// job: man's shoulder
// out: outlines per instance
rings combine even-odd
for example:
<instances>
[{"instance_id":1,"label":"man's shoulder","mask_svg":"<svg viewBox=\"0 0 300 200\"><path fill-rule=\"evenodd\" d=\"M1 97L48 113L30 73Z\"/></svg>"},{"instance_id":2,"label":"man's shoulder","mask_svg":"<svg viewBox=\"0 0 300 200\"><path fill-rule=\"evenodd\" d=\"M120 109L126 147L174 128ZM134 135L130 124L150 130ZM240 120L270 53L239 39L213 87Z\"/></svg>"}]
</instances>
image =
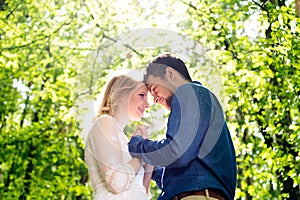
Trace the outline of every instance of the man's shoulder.
<instances>
[{"instance_id":1,"label":"man's shoulder","mask_svg":"<svg viewBox=\"0 0 300 200\"><path fill-rule=\"evenodd\" d=\"M177 89L175 93L183 93L183 94L189 91L194 91L192 90L201 91L211 92L207 87L203 86L200 82L196 81L192 81L194 82L191 82L184 84L177 88Z\"/></svg>"},{"instance_id":2,"label":"man's shoulder","mask_svg":"<svg viewBox=\"0 0 300 200\"><path fill-rule=\"evenodd\" d=\"M190 88L199 87L203 87L201 83L197 81L192 81L194 82L189 82L181 85L176 89L176 93L177 92L183 91Z\"/></svg>"},{"instance_id":3,"label":"man's shoulder","mask_svg":"<svg viewBox=\"0 0 300 200\"><path fill-rule=\"evenodd\" d=\"M208 94L208 93L212 93L212 91L208 88L203 85L199 82L197 81L192 81L194 82L190 83L193 87L195 90L205 92Z\"/></svg>"}]
</instances>

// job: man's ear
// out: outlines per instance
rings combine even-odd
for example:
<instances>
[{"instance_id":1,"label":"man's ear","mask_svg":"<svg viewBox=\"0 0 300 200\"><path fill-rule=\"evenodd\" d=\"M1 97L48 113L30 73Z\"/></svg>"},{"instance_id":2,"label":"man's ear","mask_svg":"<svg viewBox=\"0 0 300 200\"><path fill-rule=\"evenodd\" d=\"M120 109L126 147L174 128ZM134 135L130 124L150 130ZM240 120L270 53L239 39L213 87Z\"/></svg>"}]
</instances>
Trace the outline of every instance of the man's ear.
<instances>
[{"instance_id":1,"label":"man's ear","mask_svg":"<svg viewBox=\"0 0 300 200\"><path fill-rule=\"evenodd\" d=\"M175 73L173 68L169 67L167 67L166 70L165 78L170 81L175 79L174 78Z\"/></svg>"}]
</instances>

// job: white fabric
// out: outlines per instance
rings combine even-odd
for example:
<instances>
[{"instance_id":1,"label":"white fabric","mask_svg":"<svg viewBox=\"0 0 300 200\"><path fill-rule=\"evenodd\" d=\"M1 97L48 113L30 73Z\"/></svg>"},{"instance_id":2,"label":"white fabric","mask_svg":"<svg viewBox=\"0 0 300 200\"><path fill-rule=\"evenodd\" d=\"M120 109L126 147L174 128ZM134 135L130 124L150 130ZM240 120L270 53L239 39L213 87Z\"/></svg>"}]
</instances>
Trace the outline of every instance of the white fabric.
<instances>
[{"instance_id":1,"label":"white fabric","mask_svg":"<svg viewBox=\"0 0 300 200\"><path fill-rule=\"evenodd\" d=\"M85 160L88 166L90 180L94 190L93 199L96 200L144 200L148 199L143 183L144 168L142 168L136 176L133 168L128 163L132 158L129 153L127 145L128 139L118 125L115 119L108 115L103 115L96 120L87 137L85 147Z\"/></svg>"}]
</instances>

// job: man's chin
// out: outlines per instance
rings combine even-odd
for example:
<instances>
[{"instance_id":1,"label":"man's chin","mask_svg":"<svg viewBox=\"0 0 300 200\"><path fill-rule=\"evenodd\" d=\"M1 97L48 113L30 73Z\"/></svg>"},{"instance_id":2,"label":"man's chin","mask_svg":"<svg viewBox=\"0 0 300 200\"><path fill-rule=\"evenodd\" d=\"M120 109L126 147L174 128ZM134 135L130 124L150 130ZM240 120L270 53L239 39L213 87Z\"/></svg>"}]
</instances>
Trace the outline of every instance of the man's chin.
<instances>
[{"instance_id":1,"label":"man's chin","mask_svg":"<svg viewBox=\"0 0 300 200\"><path fill-rule=\"evenodd\" d=\"M166 109L171 110L171 107L172 97L167 97L169 98L165 99L165 105L164 105Z\"/></svg>"},{"instance_id":2,"label":"man's chin","mask_svg":"<svg viewBox=\"0 0 300 200\"><path fill-rule=\"evenodd\" d=\"M164 106L167 110L171 110L171 107L166 105Z\"/></svg>"},{"instance_id":3,"label":"man's chin","mask_svg":"<svg viewBox=\"0 0 300 200\"><path fill-rule=\"evenodd\" d=\"M170 110L171 110L171 105L167 102L166 101L161 104L165 109Z\"/></svg>"}]
</instances>

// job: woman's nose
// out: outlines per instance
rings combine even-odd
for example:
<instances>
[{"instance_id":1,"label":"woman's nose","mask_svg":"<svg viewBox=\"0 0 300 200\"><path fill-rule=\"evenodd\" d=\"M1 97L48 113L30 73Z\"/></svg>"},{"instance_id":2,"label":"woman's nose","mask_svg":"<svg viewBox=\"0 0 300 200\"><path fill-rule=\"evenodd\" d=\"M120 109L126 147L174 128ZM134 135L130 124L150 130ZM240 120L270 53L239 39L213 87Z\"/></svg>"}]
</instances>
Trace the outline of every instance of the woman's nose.
<instances>
[{"instance_id":1,"label":"woman's nose","mask_svg":"<svg viewBox=\"0 0 300 200\"><path fill-rule=\"evenodd\" d=\"M146 107L144 108L149 108L150 106L147 100L146 99L144 106Z\"/></svg>"}]
</instances>

